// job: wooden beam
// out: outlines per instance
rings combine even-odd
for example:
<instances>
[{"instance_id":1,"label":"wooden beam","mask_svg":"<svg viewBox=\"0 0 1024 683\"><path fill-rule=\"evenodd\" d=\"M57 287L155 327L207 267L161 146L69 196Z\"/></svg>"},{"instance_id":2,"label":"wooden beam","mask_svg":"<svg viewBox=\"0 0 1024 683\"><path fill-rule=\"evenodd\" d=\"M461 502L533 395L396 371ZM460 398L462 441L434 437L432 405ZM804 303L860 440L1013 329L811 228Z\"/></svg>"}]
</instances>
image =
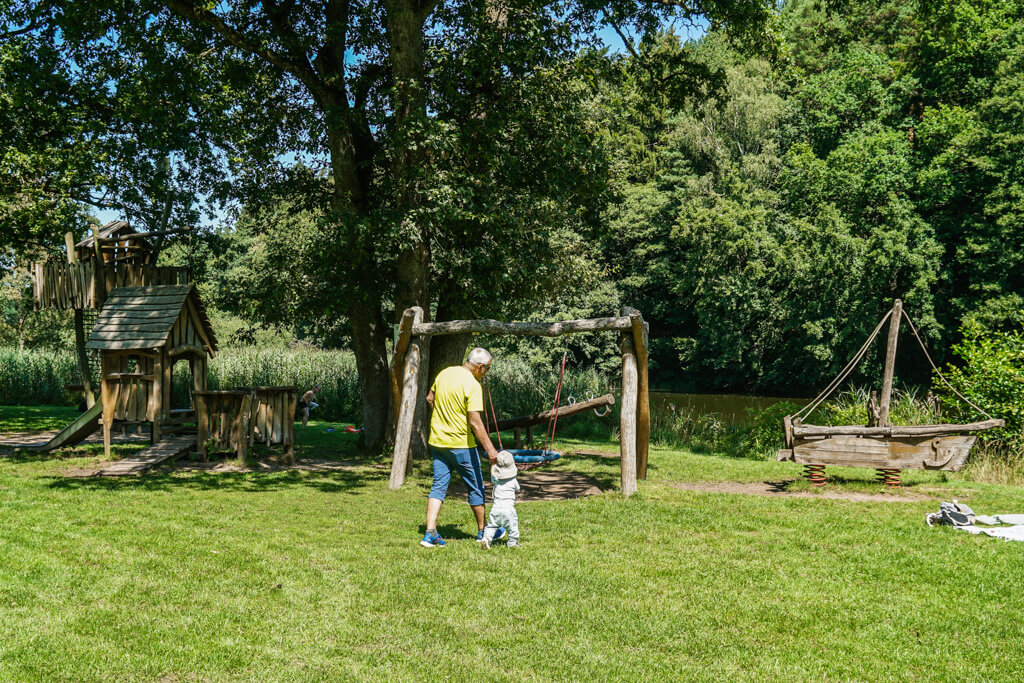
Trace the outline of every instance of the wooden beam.
<instances>
[{"instance_id":1,"label":"wooden beam","mask_svg":"<svg viewBox=\"0 0 1024 683\"><path fill-rule=\"evenodd\" d=\"M83 395L87 409L91 409L96 401L91 384L91 373L86 352L85 343L84 308L87 298L86 283L83 282L81 306L75 305L73 313L76 358L83 383ZM73 233L69 231L64 234L68 263L72 265L78 265L78 261ZM76 277L82 278L81 268L77 268Z\"/></svg>"},{"instance_id":2,"label":"wooden beam","mask_svg":"<svg viewBox=\"0 0 1024 683\"><path fill-rule=\"evenodd\" d=\"M621 489L623 496L628 497L637 492L636 449L636 421L637 387L638 382L636 360L631 331L624 331L620 338L623 374L622 383L622 404L620 412L620 467Z\"/></svg>"},{"instance_id":3,"label":"wooden beam","mask_svg":"<svg viewBox=\"0 0 1024 683\"><path fill-rule=\"evenodd\" d=\"M518 429L547 422L557 414L559 418L563 418L603 406L613 405L616 401L613 394L606 395L585 401L559 407L555 410L547 410L530 415L517 417L499 421L496 427L489 425L491 433L512 429Z\"/></svg>"},{"instance_id":4,"label":"wooden beam","mask_svg":"<svg viewBox=\"0 0 1024 683\"><path fill-rule=\"evenodd\" d=\"M894 437L913 436L928 437L977 432L1005 426L1005 421L1001 419L991 419L986 421L963 424L944 424L909 426L879 426L875 427L855 426L822 426L797 423L792 423L792 435L797 438L820 436L837 436L841 435L850 436Z\"/></svg>"},{"instance_id":5,"label":"wooden beam","mask_svg":"<svg viewBox=\"0 0 1024 683\"><path fill-rule=\"evenodd\" d=\"M206 349L194 344L181 344L183 345L175 346L167 351L168 355L173 356L188 353L194 353L200 355L204 355L207 353Z\"/></svg>"},{"instance_id":6,"label":"wooden beam","mask_svg":"<svg viewBox=\"0 0 1024 683\"><path fill-rule=\"evenodd\" d=\"M390 381L393 419L397 422L399 412L401 404L402 388L402 372L405 366L405 360L411 337L411 332L415 317L415 309L405 309L399 327L399 334L394 351L390 371Z\"/></svg>"},{"instance_id":7,"label":"wooden beam","mask_svg":"<svg viewBox=\"0 0 1024 683\"><path fill-rule=\"evenodd\" d=\"M894 372L895 357L902 314L902 303L900 299L896 299L893 306L888 335L883 381L880 403L879 426L883 427L891 424L889 420L889 414Z\"/></svg>"},{"instance_id":8,"label":"wooden beam","mask_svg":"<svg viewBox=\"0 0 1024 683\"><path fill-rule=\"evenodd\" d=\"M411 334L419 336L434 336L467 333L500 334L543 336L554 337L572 333L614 330L630 330L633 324L628 316L624 316L552 322L518 322L512 323L493 320L465 320L414 324Z\"/></svg>"},{"instance_id":9,"label":"wooden beam","mask_svg":"<svg viewBox=\"0 0 1024 683\"><path fill-rule=\"evenodd\" d=\"M191 228L179 228L145 233L134 233L124 234L116 237L98 238L101 244L110 244L129 239L140 238L146 238L185 233L189 232Z\"/></svg>"},{"instance_id":10,"label":"wooden beam","mask_svg":"<svg viewBox=\"0 0 1024 683\"><path fill-rule=\"evenodd\" d=\"M396 433L393 460L389 483L390 489L399 489L404 482L410 451L411 440L418 389L417 385L420 361L420 345L414 341L409 344L403 378L400 409L396 422ZM414 314L413 329L423 320L423 310L418 307L413 307Z\"/></svg>"}]
</instances>

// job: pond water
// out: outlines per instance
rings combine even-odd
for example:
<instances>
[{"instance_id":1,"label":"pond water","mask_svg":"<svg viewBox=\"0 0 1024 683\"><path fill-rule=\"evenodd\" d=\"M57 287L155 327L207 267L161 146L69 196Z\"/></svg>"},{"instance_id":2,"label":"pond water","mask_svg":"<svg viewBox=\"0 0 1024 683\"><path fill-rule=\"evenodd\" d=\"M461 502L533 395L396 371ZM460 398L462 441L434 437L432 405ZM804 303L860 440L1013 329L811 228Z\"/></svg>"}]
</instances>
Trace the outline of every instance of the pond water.
<instances>
[{"instance_id":1,"label":"pond water","mask_svg":"<svg viewBox=\"0 0 1024 683\"><path fill-rule=\"evenodd\" d=\"M730 394L701 394L675 393L651 391L650 396L652 410L660 410L673 403L678 410L691 410L698 414L716 413L727 423L740 425L749 423L750 415L779 402L788 401L801 406L809 402L807 398L791 398Z\"/></svg>"}]
</instances>

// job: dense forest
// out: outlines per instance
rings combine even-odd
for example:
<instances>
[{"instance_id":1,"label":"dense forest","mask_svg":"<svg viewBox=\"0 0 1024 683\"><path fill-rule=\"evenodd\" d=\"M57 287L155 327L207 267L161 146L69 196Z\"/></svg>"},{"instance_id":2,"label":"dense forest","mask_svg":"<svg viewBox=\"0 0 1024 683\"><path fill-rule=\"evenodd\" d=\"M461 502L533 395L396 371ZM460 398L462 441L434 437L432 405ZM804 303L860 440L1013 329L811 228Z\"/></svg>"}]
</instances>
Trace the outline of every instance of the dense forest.
<instances>
[{"instance_id":1,"label":"dense forest","mask_svg":"<svg viewBox=\"0 0 1024 683\"><path fill-rule=\"evenodd\" d=\"M9 13L0 53L1 222L5 272L0 344L50 347L70 342L55 313L32 313L24 297L24 263L61 249L65 228L84 235L90 212L115 208L140 229L199 222L203 208L219 201L218 221L163 249L164 263L190 265L229 342L266 345L301 343L356 350L362 377L382 362L369 351L390 340L390 325L405 306L425 303L433 318L553 319L612 314L624 303L640 309L650 325L655 386L803 395L814 393L843 367L896 297L902 298L939 362L952 360L947 350L971 330L1016 331L1024 319L1024 2L1014 1L825 2L790 0L782 4L722 3L681 14L613 4L596 14L567 5L564 12L529 3L435 5L422 42L422 88L372 72L375 57L397 74L398 51L383 53L385 27L364 17L347 48L370 56L349 67L347 117L359 119L352 145L374 148L348 177L340 171L334 128L299 114L304 84L323 109L330 98L271 58L291 50L287 40L261 42L273 69L253 68L245 47L170 1L179 18L157 14L151 24L123 28L113 49L96 43L122 6L113 4L79 27L31 28L31 12ZM617 362L612 339L577 338L568 347L575 364L609 369ZM565 348L541 341L491 340L496 350L548 362ZM929 371L921 355L904 343L903 381L928 383ZM372 201L338 204L340 183ZM117 76L120 88L97 101L95 87ZM864 366L861 379L878 375L878 352ZM401 119L409 102L422 113Z\"/></svg>"}]
</instances>

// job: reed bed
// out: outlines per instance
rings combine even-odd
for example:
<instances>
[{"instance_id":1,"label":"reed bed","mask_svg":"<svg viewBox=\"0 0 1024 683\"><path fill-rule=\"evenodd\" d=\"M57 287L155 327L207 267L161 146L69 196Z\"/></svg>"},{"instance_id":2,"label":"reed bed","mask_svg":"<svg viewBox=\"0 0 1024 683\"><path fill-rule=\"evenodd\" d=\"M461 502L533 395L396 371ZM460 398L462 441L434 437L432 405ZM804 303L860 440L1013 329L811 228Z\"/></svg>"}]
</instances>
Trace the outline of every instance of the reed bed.
<instances>
[{"instance_id":1,"label":"reed bed","mask_svg":"<svg viewBox=\"0 0 1024 683\"><path fill-rule=\"evenodd\" d=\"M249 386L296 386L301 394L317 384L322 388L316 399L319 405L313 416L322 419L358 421L361 409L358 388L358 381L354 356L350 351L314 349L288 350L244 348L230 348L222 350L208 365L208 389L219 389ZM173 392L176 405L187 405L192 380L186 363L178 363L175 368Z\"/></svg>"},{"instance_id":2,"label":"reed bed","mask_svg":"<svg viewBox=\"0 0 1024 683\"><path fill-rule=\"evenodd\" d=\"M0 404L9 405L72 405L75 399L63 388L66 384L80 381L77 366L74 357L70 352L56 353L40 350L19 350L15 348L0 347Z\"/></svg>"}]
</instances>

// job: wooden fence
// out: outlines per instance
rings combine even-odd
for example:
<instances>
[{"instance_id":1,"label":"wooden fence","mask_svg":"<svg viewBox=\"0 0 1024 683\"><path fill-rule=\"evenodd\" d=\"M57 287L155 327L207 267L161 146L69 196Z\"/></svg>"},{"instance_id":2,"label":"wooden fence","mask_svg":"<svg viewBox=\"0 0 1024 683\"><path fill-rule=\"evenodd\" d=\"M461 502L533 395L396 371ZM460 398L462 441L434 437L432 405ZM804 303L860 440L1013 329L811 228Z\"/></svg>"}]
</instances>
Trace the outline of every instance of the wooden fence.
<instances>
[{"instance_id":1,"label":"wooden fence","mask_svg":"<svg viewBox=\"0 0 1024 683\"><path fill-rule=\"evenodd\" d=\"M108 262L97 268L94 258L77 263L62 263L52 262L32 264L33 280L33 296L37 309L100 309L108 294L116 287L135 286L189 284L189 269L185 267L174 267L130 264L122 262Z\"/></svg>"}]
</instances>

